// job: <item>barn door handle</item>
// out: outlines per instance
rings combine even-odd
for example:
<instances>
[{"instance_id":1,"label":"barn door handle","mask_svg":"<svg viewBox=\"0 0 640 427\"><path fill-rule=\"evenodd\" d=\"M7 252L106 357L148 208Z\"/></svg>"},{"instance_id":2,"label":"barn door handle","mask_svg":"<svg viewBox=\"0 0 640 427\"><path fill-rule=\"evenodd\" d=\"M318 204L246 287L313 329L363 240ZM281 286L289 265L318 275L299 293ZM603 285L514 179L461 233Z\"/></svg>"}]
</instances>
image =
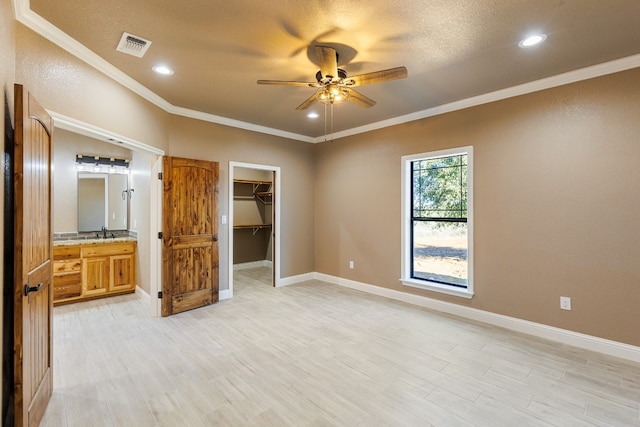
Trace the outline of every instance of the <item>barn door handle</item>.
<instances>
[{"instance_id":1,"label":"barn door handle","mask_svg":"<svg viewBox=\"0 0 640 427\"><path fill-rule=\"evenodd\" d=\"M218 237L217 236L213 236L212 240L214 241L212 242L217 242L218 241Z\"/></svg>"},{"instance_id":2,"label":"barn door handle","mask_svg":"<svg viewBox=\"0 0 640 427\"><path fill-rule=\"evenodd\" d=\"M35 286L29 286L29 284L25 284L24 287L24 295L27 296L32 292L38 292L42 287L42 283L40 283Z\"/></svg>"}]
</instances>

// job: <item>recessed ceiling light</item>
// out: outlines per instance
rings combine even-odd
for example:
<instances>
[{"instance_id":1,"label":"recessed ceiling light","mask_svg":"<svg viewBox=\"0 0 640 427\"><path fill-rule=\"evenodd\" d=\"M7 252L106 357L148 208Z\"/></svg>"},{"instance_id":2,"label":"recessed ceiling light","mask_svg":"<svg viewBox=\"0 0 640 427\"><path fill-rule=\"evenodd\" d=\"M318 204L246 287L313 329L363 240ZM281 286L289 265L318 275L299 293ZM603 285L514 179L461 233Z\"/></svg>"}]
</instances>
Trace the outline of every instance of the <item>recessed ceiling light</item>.
<instances>
[{"instance_id":1,"label":"recessed ceiling light","mask_svg":"<svg viewBox=\"0 0 640 427\"><path fill-rule=\"evenodd\" d=\"M163 65L157 65L152 68L154 72L164 75L173 75L173 70L167 66Z\"/></svg>"},{"instance_id":2,"label":"recessed ceiling light","mask_svg":"<svg viewBox=\"0 0 640 427\"><path fill-rule=\"evenodd\" d=\"M307 114L307 117L310 119L315 119L319 117L319 114L315 112L311 112Z\"/></svg>"},{"instance_id":3,"label":"recessed ceiling light","mask_svg":"<svg viewBox=\"0 0 640 427\"><path fill-rule=\"evenodd\" d=\"M524 48L531 47L539 44L546 40L547 37L546 34L536 34L527 37L519 42L519 47Z\"/></svg>"}]
</instances>

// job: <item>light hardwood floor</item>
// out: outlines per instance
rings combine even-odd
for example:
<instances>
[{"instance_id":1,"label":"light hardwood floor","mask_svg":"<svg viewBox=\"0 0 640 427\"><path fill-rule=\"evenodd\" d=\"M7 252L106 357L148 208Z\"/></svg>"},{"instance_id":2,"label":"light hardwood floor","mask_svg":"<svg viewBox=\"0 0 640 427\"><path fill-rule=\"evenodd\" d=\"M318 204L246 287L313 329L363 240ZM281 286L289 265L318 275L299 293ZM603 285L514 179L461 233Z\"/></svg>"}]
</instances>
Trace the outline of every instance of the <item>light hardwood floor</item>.
<instances>
[{"instance_id":1,"label":"light hardwood floor","mask_svg":"<svg viewBox=\"0 0 640 427\"><path fill-rule=\"evenodd\" d=\"M267 285L269 270L258 269L235 272L234 299L167 318L149 318L147 305L134 294L56 308L54 319L54 392L43 422L44 426L396 426L640 426L640 365L437 313L317 281L276 289Z\"/></svg>"}]
</instances>

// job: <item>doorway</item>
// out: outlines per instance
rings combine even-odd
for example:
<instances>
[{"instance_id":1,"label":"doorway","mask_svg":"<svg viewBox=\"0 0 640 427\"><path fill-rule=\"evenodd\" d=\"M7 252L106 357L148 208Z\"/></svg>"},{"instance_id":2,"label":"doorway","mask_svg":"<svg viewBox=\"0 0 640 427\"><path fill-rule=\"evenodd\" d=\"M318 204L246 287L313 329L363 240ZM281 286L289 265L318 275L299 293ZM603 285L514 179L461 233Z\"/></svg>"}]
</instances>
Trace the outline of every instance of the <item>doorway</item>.
<instances>
[{"instance_id":1,"label":"doorway","mask_svg":"<svg viewBox=\"0 0 640 427\"><path fill-rule=\"evenodd\" d=\"M270 282L273 287L279 286L280 280L280 168L274 166L235 162L231 161L229 165L228 235L229 245L229 264L228 268L229 276L229 298L233 297L233 287L234 269L250 267L270 267L271 278Z\"/></svg>"},{"instance_id":2,"label":"doorway","mask_svg":"<svg viewBox=\"0 0 640 427\"><path fill-rule=\"evenodd\" d=\"M140 142L54 112L50 112L54 122L54 127L62 135L82 141L82 137L88 137L87 142L95 143L97 151L101 151L100 145L104 144L105 153L126 149L131 155L131 190L128 210L129 222L128 230L135 235L137 241L136 292L149 302L151 316L156 317L160 315L159 300L157 294L159 290L161 241L157 237L161 222L160 214L162 182L156 178L161 170L162 158L164 151ZM56 174L64 173L68 174L67 179L75 191L54 191L54 197L75 198L69 201L68 206L75 206L77 189L75 186L77 173L74 161L76 150L62 153L65 164L55 164ZM54 156L54 161L60 160ZM65 229L60 231L74 231Z\"/></svg>"}]
</instances>

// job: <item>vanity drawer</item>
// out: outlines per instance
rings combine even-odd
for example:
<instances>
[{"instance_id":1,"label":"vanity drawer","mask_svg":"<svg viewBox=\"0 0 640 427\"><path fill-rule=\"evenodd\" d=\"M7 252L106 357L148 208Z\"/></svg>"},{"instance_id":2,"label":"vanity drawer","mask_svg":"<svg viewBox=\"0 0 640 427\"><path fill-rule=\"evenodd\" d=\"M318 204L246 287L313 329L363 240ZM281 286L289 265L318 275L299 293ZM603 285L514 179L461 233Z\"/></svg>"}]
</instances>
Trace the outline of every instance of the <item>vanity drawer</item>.
<instances>
[{"instance_id":1,"label":"vanity drawer","mask_svg":"<svg viewBox=\"0 0 640 427\"><path fill-rule=\"evenodd\" d=\"M79 297L81 294L81 275L78 271L78 273L67 274L58 276L54 276L53 283L53 297L54 301L57 300L74 297Z\"/></svg>"},{"instance_id":2,"label":"vanity drawer","mask_svg":"<svg viewBox=\"0 0 640 427\"><path fill-rule=\"evenodd\" d=\"M131 254L135 252L135 243L129 242L127 243L114 243L102 245L87 245L82 247L82 257L106 256L115 255Z\"/></svg>"},{"instance_id":3,"label":"vanity drawer","mask_svg":"<svg viewBox=\"0 0 640 427\"><path fill-rule=\"evenodd\" d=\"M80 272L82 263L80 259L73 259L66 261L54 261L53 266L53 275L74 272Z\"/></svg>"},{"instance_id":4,"label":"vanity drawer","mask_svg":"<svg viewBox=\"0 0 640 427\"><path fill-rule=\"evenodd\" d=\"M54 261L57 260L66 260L76 258L80 258L80 246L55 246L53 250L53 257Z\"/></svg>"}]
</instances>

